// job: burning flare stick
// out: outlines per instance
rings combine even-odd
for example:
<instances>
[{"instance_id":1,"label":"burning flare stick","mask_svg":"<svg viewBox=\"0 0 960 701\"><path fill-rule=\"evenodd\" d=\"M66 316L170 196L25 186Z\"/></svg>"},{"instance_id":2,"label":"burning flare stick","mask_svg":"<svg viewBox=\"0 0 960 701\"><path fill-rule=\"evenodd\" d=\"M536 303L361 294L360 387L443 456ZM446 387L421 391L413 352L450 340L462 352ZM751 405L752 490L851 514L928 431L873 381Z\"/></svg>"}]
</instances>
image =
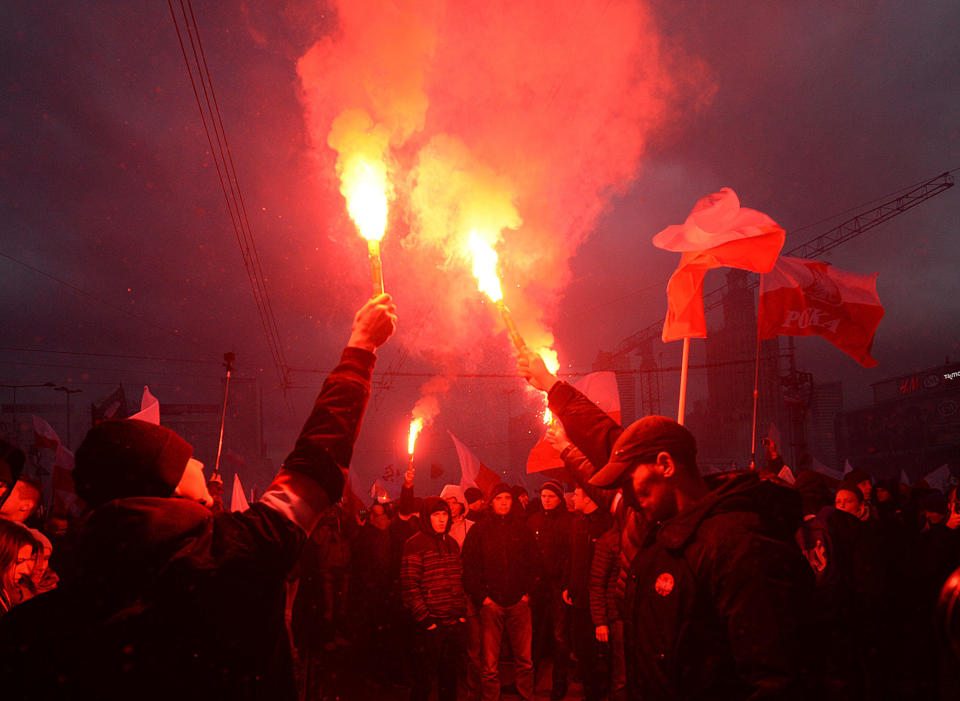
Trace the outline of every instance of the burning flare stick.
<instances>
[{"instance_id":1,"label":"burning flare stick","mask_svg":"<svg viewBox=\"0 0 960 701\"><path fill-rule=\"evenodd\" d=\"M478 289L489 297L496 305L506 326L511 339L518 351L523 351L527 345L519 333L509 310L503 301L503 296L500 281L496 274L497 254L491 245L481 236L474 231L470 232L469 242L473 263L473 272L478 281Z\"/></svg>"},{"instance_id":2,"label":"burning flare stick","mask_svg":"<svg viewBox=\"0 0 960 701\"><path fill-rule=\"evenodd\" d=\"M409 467L412 469L415 446L417 438L423 427L423 419L417 418L412 420L410 425L408 439Z\"/></svg>"},{"instance_id":3,"label":"burning flare stick","mask_svg":"<svg viewBox=\"0 0 960 701\"><path fill-rule=\"evenodd\" d=\"M374 164L362 159L354 159L343 170L341 178L342 182L341 190L347 201L348 212L354 221L361 236L367 241L370 264L373 296L381 295L384 290L380 252L380 242L385 232L388 211L386 169L382 164Z\"/></svg>"}]
</instances>

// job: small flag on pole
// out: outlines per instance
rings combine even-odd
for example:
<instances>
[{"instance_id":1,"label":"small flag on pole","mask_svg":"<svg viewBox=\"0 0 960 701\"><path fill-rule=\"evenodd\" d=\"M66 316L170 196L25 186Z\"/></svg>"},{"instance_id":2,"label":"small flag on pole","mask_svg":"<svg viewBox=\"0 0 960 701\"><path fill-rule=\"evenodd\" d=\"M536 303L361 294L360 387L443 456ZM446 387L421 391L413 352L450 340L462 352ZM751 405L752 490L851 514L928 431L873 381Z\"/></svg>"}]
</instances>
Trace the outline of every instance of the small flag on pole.
<instances>
[{"instance_id":1,"label":"small flag on pole","mask_svg":"<svg viewBox=\"0 0 960 701\"><path fill-rule=\"evenodd\" d=\"M245 495L238 473L235 473L232 491L230 508L232 512L245 511L249 508L249 504Z\"/></svg>"}]
</instances>

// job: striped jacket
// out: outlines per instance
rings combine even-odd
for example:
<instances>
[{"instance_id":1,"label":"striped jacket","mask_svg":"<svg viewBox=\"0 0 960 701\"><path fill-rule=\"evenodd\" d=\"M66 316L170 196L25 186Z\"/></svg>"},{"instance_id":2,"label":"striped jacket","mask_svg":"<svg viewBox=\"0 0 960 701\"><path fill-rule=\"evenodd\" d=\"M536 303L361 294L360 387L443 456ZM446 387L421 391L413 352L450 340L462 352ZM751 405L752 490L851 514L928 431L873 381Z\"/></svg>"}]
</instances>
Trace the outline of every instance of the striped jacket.
<instances>
[{"instance_id":1,"label":"striped jacket","mask_svg":"<svg viewBox=\"0 0 960 701\"><path fill-rule=\"evenodd\" d=\"M466 616L467 603L463 585L463 571L459 545L449 534L433 534L428 511L424 518L423 512L420 521L421 531L408 539L404 545L400 579L403 602L416 621L426 627ZM429 507L424 503L424 512ZM437 498L431 497L426 502Z\"/></svg>"}]
</instances>

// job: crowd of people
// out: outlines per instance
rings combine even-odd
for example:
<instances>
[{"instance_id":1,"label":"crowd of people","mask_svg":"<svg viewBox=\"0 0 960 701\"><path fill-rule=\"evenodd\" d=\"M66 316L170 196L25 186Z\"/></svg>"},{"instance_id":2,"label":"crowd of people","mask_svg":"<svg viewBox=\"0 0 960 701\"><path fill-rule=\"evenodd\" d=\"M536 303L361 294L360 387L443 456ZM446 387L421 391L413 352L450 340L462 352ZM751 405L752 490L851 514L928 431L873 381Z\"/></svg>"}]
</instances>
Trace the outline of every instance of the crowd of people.
<instances>
[{"instance_id":1,"label":"crowd of people","mask_svg":"<svg viewBox=\"0 0 960 701\"><path fill-rule=\"evenodd\" d=\"M260 500L244 512L225 512L188 443L167 428L135 420L105 421L92 428L77 451L74 482L90 513L66 530L49 533L35 519L42 486L23 476L24 452L4 443L0 454L0 668L8 699L395 698L490 701L508 692L526 700L545 688L551 699L948 699L960 697L953 625L937 608L940 601L957 602L960 556L960 505L955 487L945 494L922 483L909 486L854 470L839 483L811 470L800 470L793 485L782 481L776 446L767 441L767 460L755 470L704 475L697 468L696 439L685 427L666 417L648 416L623 428L571 385L554 377L535 353L520 351L518 373L546 395L555 422L547 436L565 462L532 496L521 486L499 483L485 491L448 484L436 495L416 495L412 466L406 473L399 500L358 508L343 497L344 480L367 401L377 349L394 333L397 311L386 294L359 309L341 362L328 377L290 455Z\"/></svg>"}]
</instances>

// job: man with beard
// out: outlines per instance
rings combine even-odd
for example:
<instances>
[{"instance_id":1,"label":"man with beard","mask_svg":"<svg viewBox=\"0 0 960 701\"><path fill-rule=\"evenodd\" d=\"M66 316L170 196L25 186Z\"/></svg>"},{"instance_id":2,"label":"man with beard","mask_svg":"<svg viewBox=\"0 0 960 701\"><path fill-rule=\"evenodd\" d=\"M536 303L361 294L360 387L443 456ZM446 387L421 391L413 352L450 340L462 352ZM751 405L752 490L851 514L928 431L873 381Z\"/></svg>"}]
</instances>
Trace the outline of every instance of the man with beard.
<instances>
[{"instance_id":1,"label":"man with beard","mask_svg":"<svg viewBox=\"0 0 960 701\"><path fill-rule=\"evenodd\" d=\"M625 504L650 526L630 562L625 603L626 659L630 696L648 701L683 699L808 699L806 682L811 636L805 624L814 577L793 539L801 520L798 493L749 473L733 473L708 483L697 470L695 438L687 429L667 417L647 416L624 430L572 386L558 381L537 354L528 351L520 356L519 372L535 387L548 393L550 411L562 422L568 437L594 464L604 466L589 480L594 486L622 490Z\"/></svg>"}]
</instances>

